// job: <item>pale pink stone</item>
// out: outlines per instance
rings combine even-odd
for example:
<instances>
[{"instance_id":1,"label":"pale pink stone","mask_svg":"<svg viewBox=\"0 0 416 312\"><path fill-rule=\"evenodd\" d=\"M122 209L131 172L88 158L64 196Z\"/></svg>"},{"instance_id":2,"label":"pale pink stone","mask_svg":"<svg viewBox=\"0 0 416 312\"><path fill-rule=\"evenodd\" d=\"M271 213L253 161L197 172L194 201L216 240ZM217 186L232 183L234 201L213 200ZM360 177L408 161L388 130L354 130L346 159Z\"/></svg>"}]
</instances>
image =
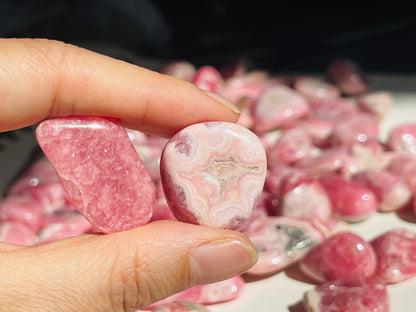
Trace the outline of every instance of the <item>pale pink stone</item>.
<instances>
[{"instance_id":1,"label":"pale pink stone","mask_svg":"<svg viewBox=\"0 0 416 312\"><path fill-rule=\"evenodd\" d=\"M399 210L409 203L412 196L412 194L409 188L401 178L391 172L385 171L371 170L373 171L363 171L353 176L353 180L373 191L378 201L378 210L382 212L390 212Z\"/></svg>"},{"instance_id":2,"label":"pale pink stone","mask_svg":"<svg viewBox=\"0 0 416 312\"><path fill-rule=\"evenodd\" d=\"M316 218L322 220L326 219L331 215L332 211L331 203L325 190L322 186L319 181L315 179L311 176L301 171L298 171L287 174L283 179L282 184L282 196L279 209L281 215L291 217L305 217Z\"/></svg>"},{"instance_id":3,"label":"pale pink stone","mask_svg":"<svg viewBox=\"0 0 416 312\"><path fill-rule=\"evenodd\" d=\"M269 83L270 77L268 73L264 71L254 71L241 75L234 76L226 80L222 88L218 91L221 96L225 98L234 103L236 103L243 99L248 98L252 100L257 101L262 91L267 87Z\"/></svg>"},{"instance_id":4,"label":"pale pink stone","mask_svg":"<svg viewBox=\"0 0 416 312\"><path fill-rule=\"evenodd\" d=\"M322 282L347 277L353 277L357 276L368 277L372 276L376 270L377 260L375 252L372 246L362 238L356 234L350 231L333 235L326 239L321 243L309 251L299 262L299 267L303 273L317 282Z\"/></svg>"},{"instance_id":5,"label":"pale pink stone","mask_svg":"<svg viewBox=\"0 0 416 312\"><path fill-rule=\"evenodd\" d=\"M351 154L357 161L357 169L355 173L362 171L371 170L382 170L386 169L392 159L395 155L394 152L390 152L385 150L384 145L378 141L379 140L374 138L368 140L364 142L357 142L352 145L350 149Z\"/></svg>"},{"instance_id":6,"label":"pale pink stone","mask_svg":"<svg viewBox=\"0 0 416 312\"><path fill-rule=\"evenodd\" d=\"M186 300L177 300L175 301L169 302L159 306L152 310L152 312L210 312L210 310L205 306L201 304L193 302Z\"/></svg>"},{"instance_id":7,"label":"pale pink stone","mask_svg":"<svg viewBox=\"0 0 416 312\"><path fill-rule=\"evenodd\" d=\"M407 154L412 156L416 156L416 123L414 124L407 124L394 127L390 132L386 142L386 148L389 150Z\"/></svg>"},{"instance_id":8,"label":"pale pink stone","mask_svg":"<svg viewBox=\"0 0 416 312\"><path fill-rule=\"evenodd\" d=\"M201 89L215 93L222 88L224 81L220 74L218 70L212 66L206 65L197 69L195 74L191 81L194 84Z\"/></svg>"},{"instance_id":9,"label":"pale pink stone","mask_svg":"<svg viewBox=\"0 0 416 312\"><path fill-rule=\"evenodd\" d=\"M166 298L145 307L145 309L151 309L170 302L178 300L185 300L205 305L209 305L222 303L231 301L239 297L245 286L245 280L240 276L238 275L234 277L223 281L195 286Z\"/></svg>"},{"instance_id":10,"label":"pale pink stone","mask_svg":"<svg viewBox=\"0 0 416 312\"><path fill-rule=\"evenodd\" d=\"M82 215L78 213L67 213L64 215L47 218L47 223L45 222L43 227L38 234L37 244L40 244L50 242L83 234L88 233L92 230L92 224Z\"/></svg>"},{"instance_id":11,"label":"pale pink stone","mask_svg":"<svg viewBox=\"0 0 416 312\"><path fill-rule=\"evenodd\" d=\"M350 222L359 222L364 220L377 211L377 200L375 194L369 189L338 174L331 174L320 179L321 184L325 189L331 202L333 215L343 220Z\"/></svg>"},{"instance_id":12,"label":"pale pink stone","mask_svg":"<svg viewBox=\"0 0 416 312\"><path fill-rule=\"evenodd\" d=\"M363 111L370 113L375 119L379 121L383 119L389 113L391 108L393 104L393 96L391 92L383 91L376 91L362 95L357 97L357 104L359 108Z\"/></svg>"},{"instance_id":13,"label":"pale pink stone","mask_svg":"<svg viewBox=\"0 0 416 312\"><path fill-rule=\"evenodd\" d=\"M32 199L31 197L22 195L20 196L14 195L10 195L0 201L0 222L6 221L10 221L19 222L24 224L30 228L33 232L37 233L40 229L42 225L42 208L40 204Z\"/></svg>"},{"instance_id":14,"label":"pale pink stone","mask_svg":"<svg viewBox=\"0 0 416 312\"><path fill-rule=\"evenodd\" d=\"M119 121L114 119L97 117L68 117L46 120L41 122L36 131L39 144L58 172L61 182L72 202L87 219L104 233L114 232L127 230L147 223L150 219L155 199L155 192L153 184L143 164L130 141L126 132Z\"/></svg>"},{"instance_id":15,"label":"pale pink stone","mask_svg":"<svg viewBox=\"0 0 416 312\"><path fill-rule=\"evenodd\" d=\"M47 182L44 182L22 194L31 196L31 198L41 204L43 212L47 214L55 212L63 209L69 199L68 195L65 192L63 186L60 181L51 181Z\"/></svg>"},{"instance_id":16,"label":"pale pink stone","mask_svg":"<svg viewBox=\"0 0 416 312\"><path fill-rule=\"evenodd\" d=\"M402 179L409 187L414 197L416 193L416 158L412 156L408 155L396 155L392 157L392 158L389 164L386 169L388 171L393 173Z\"/></svg>"},{"instance_id":17,"label":"pale pink stone","mask_svg":"<svg viewBox=\"0 0 416 312\"><path fill-rule=\"evenodd\" d=\"M362 112L362 113L353 114L346 117L342 119L337 122L333 132L330 140L333 145L341 145L350 146L357 142L363 142L368 140L377 138L379 134L379 129L377 121L370 115Z\"/></svg>"},{"instance_id":18,"label":"pale pink stone","mask_svg":"<svg viewBox=\"0 0 416 312\"><path fill-rule=\"evenodd\" d=\"M369 79L364 73L361 67L355 62L351 60L345 59L334 59L328 66L327 71L327 75L330 81L336 86L346 95L355 95L363 93L367 91L369 87Z\"/></svg>"},{"instance_id":19,"label":"pale pink stone","mask_svg":"<svg viewBox=\"0 0 416 312\"><path fill-rule=\"evenodd\" d=\"M376 274L389 284L398 283L416 276L416 234L410 230L402 228L397 228L388 231L370 241L377 255L378 262Z\"/></svg>"},{"instance_id":20,"label":"pale pink stone","mask_svg":"<svg viewBox=\"0 0 416 312\"><path fill-rule=\"evenodd\" d=\"M175 61L167 64L163 66L162 67L159 71L164 74L188 81L191 81L195 75L196 71L196 69L194 65L187 61L183 60L178 60L180 61Z\"/></svg>"},{"instance_id":21,"label":"pale pink stone","mask_svg":"<svg viewBox=\"0 0 416 312\"><path fill-rule=\"evenodd\" d=\"M317 102L311 102L311 108L312 108L310 116L311 118L324 120L331 121L336 125L338 121L343 119L351 115L354 115L360 112L354 103L347 99L343 98L328 100L324 100Z\"/></svg>"},{"instance_id":22,"label":"pale pink stone","mask_svg":"<svg viewBox=\"0 0 416 312\"><path fill-rule=\"evenodd\" d=\"M317 101L325 99L326 100L330 100L339 98L340 92L338 88L331 84L318 77L306 76L299 76L295 78L294 85L294 89L304 96L309 100L313 101Z\"/></svg>"},{"instance_id":23,"label":"pale pink stone","mask_svg":"<svg viewBox=\"0 0 416 312\"><path fill-rule=\"evenodd\" d=\"M276 84L263 90L255 106L254 111L255 122L254 129L255 133L262 133L276 129L288 124L293 121L301 118L307 115L310 110L307 100L294 90L286 86Z\"/></svg>"},{"instance_id":24,"label":"pale pink stone","mask_svg":"<svg viewBox=\"0 0 416 312\"><path fill-rule=\"evenodd\" d=\"M321 119L313 118L308 118L302 121L302 126L312 141L314 145L320 148L326 148L330 146L329 140L335 126L334 122L330 120Z\"/></svg>"},{"instance_id":25,"label":"pale pink stone","mask_svg":"<svg viewBox=\"0 0 416 312\"><path fill-rule=\"evenodd\" d=\"M325 238L327 238L336 234L343 232L352 231L352 230L349 223L345 221L339 219L337 218L329 217L325 219L313 219L313 223L317 229L318 228L323 233L324 233Z\"/></svg>"},{"instance_id":26,"label":"pale pink stone","mask_svg":"<svg viewBox=\"0 0 416 312\"><path fill-rule=\"evenodd\" d=\"M298 163L310 156L312 145L312 141L303 127L296 125L292 125L285 128L282 132L280 137L277 141L267 152L267 157L269 166L273 167L275 165L280 163L291 165Z\"/></svg>"},{"instance_id":27,"label":"pale pink stone","mask_svg":"<svg viewBox=\"0 0 416 312\"><path fill-rule=\"evenodd\" d=\"M248 229L244 232L254 245L258 253L258 261L252 268L247 271L248 275L265 276L274 274L297 262L314 246L320 243L324 238L323 233L319 230L310 222L306 219L300 219L278 216L272 216L265 218L260 218L251 224Z\"/></svg>"},{"instance_id":28,"label":"pale pink stone","mask_svg":"<svg viewBox=\"0 0 416 312\"><path fill-rule=\"evenodd\" d=\"M0 223L0 242L4 242L14 244L27 246L31 246L35 244L37 239L36 233L29 227L25 224L20 222L10 221L5 221Z\"/></svg>"},{"instance_id":29,"label":"pale pink stone","mask_svg":"<svg viewBox=\"0 0 416 312\"><path fill-rule=\"evenodd\" d=\"M303 304L307 312L389 312L389 297L385 283L379 279L373 277L367 278L358 277L356 278L345 278L327 282L316 286L304 293Z\"/></svg>"},{"instance_id":30,"label":"pale pink stone","mask_svg":"<svg viewBox=\"0 0 416 312\"><path fill-rule=\"evenodd\" d=\"M223 228L235 229L242 225L252 213L253 208L263 189L267 168L265 151L261 142L256 135L246 128L236 124L224 122L206 122L192 125L181 130L171 138L163 151L160 164L162 181L165 194L172 211L178 220L191 223Z\"/></svg>"}]
</instances>

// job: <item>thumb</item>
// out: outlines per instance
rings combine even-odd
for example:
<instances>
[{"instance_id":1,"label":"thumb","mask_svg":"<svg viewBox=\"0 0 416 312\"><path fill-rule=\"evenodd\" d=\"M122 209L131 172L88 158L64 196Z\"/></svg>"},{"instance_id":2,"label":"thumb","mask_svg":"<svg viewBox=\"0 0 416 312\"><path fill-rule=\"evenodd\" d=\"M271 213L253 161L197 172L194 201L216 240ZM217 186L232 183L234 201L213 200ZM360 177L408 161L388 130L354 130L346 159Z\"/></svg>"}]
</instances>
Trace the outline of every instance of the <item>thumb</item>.
<instances>
[{"instance_id":1,"label":"thumb","mask_svg":"<svg viewBox=\"0 0 416 312\"><path fill-rule=\"evenodd\" d=\"M5 286L0 291L0 311L86 311L133 311L178 292L195 285L210 283L226 279L244 272L254 265L257 255L250 241L240 232L210 228L171 221L157 221L133 230L106 235L85 235L34 247L11 249L0 254L0 283Z\"/></svg>"}]
</instances>

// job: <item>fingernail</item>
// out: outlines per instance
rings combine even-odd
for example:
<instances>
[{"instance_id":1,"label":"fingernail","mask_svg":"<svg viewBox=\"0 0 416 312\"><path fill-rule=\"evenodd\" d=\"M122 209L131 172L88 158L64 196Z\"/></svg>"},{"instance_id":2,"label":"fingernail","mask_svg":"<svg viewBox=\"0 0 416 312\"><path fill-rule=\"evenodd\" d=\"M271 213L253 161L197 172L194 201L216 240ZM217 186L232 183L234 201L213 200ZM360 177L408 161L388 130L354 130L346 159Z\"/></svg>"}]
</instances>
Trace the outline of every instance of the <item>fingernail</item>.
<instances>
[{"instance_id":1,"label":"fingernail","mask_svg":"<svg viewBox=\"0 0 416 312\"><path fill-rule=\"evenodd\" d=\"M213 98L224 105L226 107L231 110L235 113L237 114L241 114L241 112L239 108L235 105L229 101L217 94L206 90L203 90L206 94Z\"/></svg>"},{"instance_id":2,"label":"fingernail","mask_svg":"<svg viewBox=\"0 0 416 312\"><path fill-rule=\"evenodd\" d=\"M227 279L243 273L253 266L257 260L257 254L254 248L236 240L226 240L224 241L217 241L202 245L196 248L192 251L190 259L191 269L191 276L193 285L205 284Z\"/></svg>"}]
</instances>

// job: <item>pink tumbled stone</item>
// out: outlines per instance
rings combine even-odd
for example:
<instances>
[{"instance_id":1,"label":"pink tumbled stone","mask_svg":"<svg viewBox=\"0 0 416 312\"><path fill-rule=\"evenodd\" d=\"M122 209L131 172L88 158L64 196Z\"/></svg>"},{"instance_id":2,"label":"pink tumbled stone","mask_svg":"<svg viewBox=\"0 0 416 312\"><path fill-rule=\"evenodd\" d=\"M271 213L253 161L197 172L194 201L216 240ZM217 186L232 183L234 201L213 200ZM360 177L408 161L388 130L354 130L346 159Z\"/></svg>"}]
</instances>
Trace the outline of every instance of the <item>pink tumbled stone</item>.
<instances>
[{"instance_id":1,"label":"pink tumbled stone","mask_svg":"<svg viewBox=\"0 0 416 312\"><path fill-rule=\"evenodd\" d=\"M391 108L393 104L393 97L391 93L386 91L377 91L362 95L357 98L357 104L360 109L371 114L375 119L380 121L389 113Z\"/></svg>"},{"instance_id":2,"label":"pink tumbled stone","mask_svg":"<svg viewBox=\"0 0 416 312\"><path fill-rule=\"evenodd\" d=\"M195 66L191 63L187 61L183 60L179 60L163 65L159 71L164 74L188 81L192 80L196 72L196 70Z\"/></svg>"},{"instance_id":3,"label":"pink tumbled stone","mask_svg":"<svg viewBox=\"0 0 416 312\"><path fill-rule=\"evenodd\" d=\"M147 223L151 216L155 198L155 191L154 186L143 164L130 141L126 131L118 120L99 117L68 117L46 120L40 123L36 131L37 140L42 149L57 171L64 189L77 209L96 227L104 233L109 233L127 230Z\"/></svg>"},{"instance_id":4,"label":"pink tumbled stone","mask_svg":"<svg viewBox=\"0 0 416 312\"><path fill-rule=\"evenodd\" d=\"M387 139L386 148L389 150L395 151L413 156L416 156L416 123L414 124L410 124L402 125L398 126L391 130Z\"/></svg>"},{"instance_id":5,"label":"pink tumbled stone","mask_svg":"<svg viewBox=\"0 0 416 312\"><path fill-rule=\"evenodd\" d=\"M400 282L416 276L416 233L404 228L395 228L375 238L370 242L374 249L377 256L378 262L376 274L384 280L387 284L391 284Z\"/></svg>"},{"instance_id":6,"label":"pink tumbled stone","mask_svg":"<svg viewBox=\"0 0 416 312\"><path fill-rule=\"evenodd\" d=\"M333 85L317 77L309 76L300 76L295 78L294 85L294 89L300 93L308 99L312 101L327 100L337 99L340 95L339 89Z\"/></svg>"},{"instance_id":7,"label":"pink tumbled stone","mask_svg":"<svg viewBox=\"0 0 416 312\"><path fill-rule=\"evenodd\" d=\"M305 116L309 113L310 108L306 99L291 88L284 85L277 84L268 87L262 91L254 109L254 116L255 120L254 131L257 133L262 133L276 129Z\"/></svg>"},{"instance_id":8,"label":"pink tumbled stone","mask_svg":"<svg viewBox=\"0 0 416 312\"><path fill-rule=\"evenodd\" d=\"M6 221L10 221L19 222L24 224L28 226L34 233L38 232L42 225L42 208L40 204L28 196L24 196L10 195L0 201L0 222Z\"/></svg>"},{"instance_id":9,"label":"pink tumbled stone","mask_svg":"<svg viewBox=\"0 0 416 312\"><path fill-rule=\"evenodd\" d=\"M224 83L223 79L220 74L218 70L212 66L207 65L199 68L198 69L195 74L191 81L195 85L204 90L216 93L220 89Z\"/></svg>"},{"instance_id":10,"label":"pink tumbled stone","mask_svg":"<svg viewBox=\"0 0 416 312\"><path fill-rule=\"evenodd\" d=\"M35 244L37 239L36 233L29 227L23 223L14 221L5 221L0 223L0 242L4 242L14 244L27 246L31 246Z\"/></svg>"},{"instance_id":11,"label":"pink tumbled stone","mask_svg":"<svg viewBox=\"0 0 416 312\"><path fill-rule=\"evenodd\" d=\"M313 247L323 241L324 237L323 233L310 222L306 218L300 219L278 216L260 218L253 222L244 232L254 245L258 253L258 261L252 268L247 271L248 275L267 276L276 273L297 262Z\"/></svg>"},{"instance_id":12,"label":"pink tumbled stone","mask_svg":"<svg viewBox=\"0 0 416 312\"><path fill-rule=\"evenodd\" d=\"M318 285L304 294L303 304L307 312L389 312L389 297L385 283L379 279L375 278L368 278L358 277L356 278L344 278L331 281Z\"/></svg>"},{"instance_id":13,"label":"pink tumbled stone","mask_svg":"<svg viewBox=\"0 0 416 312\"><path fill-rule=\"evenodd\" d=\"M169 205L176 218L181 221L190 223L230 229L235 229L242 225L249 217L263 189L267 168L265 151L261 142L256 135L246 128L236 124L224 122L207 122L192 125L185 128L173 136L167 144L163 151L160 164L163 187Z\"/></svg>"},{"instance_id":14,"label":"pink tumbled stone","mask_svg":"<svg viewBox=\"0 0 416 312\"><path fill-rule=\"evenodd\" d=\"M186 300L178 300L170 302L169 302L159 306L152 310L152 312L210 312L210 310L205 306L201 304Z\"/></svg>"},{"instance_id":15,"label":"pink tumbled stone","mask_svg":"<svg viewBox=\"0 0 416 312\"><path fill-rule=\"evenodd\" d=\"M300 261L299 266L304 273L315 281L320 282L332 280L345 277L359 276L368 277L373 275L375 271L377 263L377 259L372 246L362 238L352 232L343 232L331 236L308 252Z\"/></svg>"},{"instance_id":16,"label":"pink tumbled stone","mask_svg":"<svg viewBox=\"0 0 416 312\"><path fill-rule=\"evenodd\" d=\"M320 179L321 184L325 189L331 202L333 215L343 220L350 222L359 222L364 220L377 211L377 200L375 194L370 189L363 186L338 174L331 174Z\"/></svg>"},{"instance_id":17,"label":"pink tumbled stone","mask_svg":"<svg viewBox=\"0 0 416 312\"><path fill-rule=\"evenodd\" d=\"M406 183L396 175L387 171L370 170L361 172L353 176L353 181L357 182L373 191L378 201L378 210L382 212L387 212L396 211L404 207L408 203L412 197L412 193Z\"/></svg>"},{"instance_id":18,"label":"pink tumbled stone","mask_svg":"<svg viewBox=\"0 0 416 312\"><path fill-rule=\"evenodd\" d=\"M219 304L220 303L231 301L239 297L245 286L245 282L243 278L239 275L222 281L216 282L209 284L198 285L190 288L154 303L146 307L146 309L153 308L173 301L180 300L185 300L205 305Z\"/></svg>"}]
</instances>

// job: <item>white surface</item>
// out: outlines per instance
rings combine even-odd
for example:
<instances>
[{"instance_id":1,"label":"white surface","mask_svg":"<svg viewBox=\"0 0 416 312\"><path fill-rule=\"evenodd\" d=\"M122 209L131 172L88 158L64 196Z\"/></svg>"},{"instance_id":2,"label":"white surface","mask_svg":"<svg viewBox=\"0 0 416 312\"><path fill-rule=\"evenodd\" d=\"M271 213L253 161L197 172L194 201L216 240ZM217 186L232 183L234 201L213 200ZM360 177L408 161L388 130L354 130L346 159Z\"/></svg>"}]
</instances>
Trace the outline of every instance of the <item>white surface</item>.
<instances>
[{"instance_id":1,"label":"white surface","mask_svg":"<svg viewBox=\"0 0 416 312\"><path fill-rule=\"evenodd\" d=\"M258 281L247 283L240 297L231 302L210 306L211 312L228 312L232 311L245 312L251 312L256 311L260 312L273 311L281 312L285 311L298 312L301 310L293 308L302 298L304 292L314 287L312 284L300 281L290 277L284 271L271 277ZM379 84L380 88L393 92L395 103L388 117L380 123L380 138L383 140L387 137L389 130L396 125L411 122L416 122L416 79L411 80L403 78L392 81L390 77L376 77L375 79ZM352 224L351 228L365 239L369 240L386 231L398 226L404 227L412 230L416 233L416 217L410 221L406 221L402 219L395 213L376 213L367 220L357 224ZM415 312L415 307L414 302L416 294L416 278L394 285L388 285L388 291L390 298L390 312ZM404 85L404 81L406 86L414 86L415 93L402 89ZM399 87L395 87L394 83L399 83ZM387 83L391 80L391 86ZM395 93L394 90L400 90Z\"/></svg>"}]
</instances>

